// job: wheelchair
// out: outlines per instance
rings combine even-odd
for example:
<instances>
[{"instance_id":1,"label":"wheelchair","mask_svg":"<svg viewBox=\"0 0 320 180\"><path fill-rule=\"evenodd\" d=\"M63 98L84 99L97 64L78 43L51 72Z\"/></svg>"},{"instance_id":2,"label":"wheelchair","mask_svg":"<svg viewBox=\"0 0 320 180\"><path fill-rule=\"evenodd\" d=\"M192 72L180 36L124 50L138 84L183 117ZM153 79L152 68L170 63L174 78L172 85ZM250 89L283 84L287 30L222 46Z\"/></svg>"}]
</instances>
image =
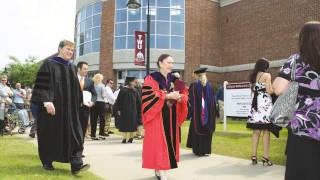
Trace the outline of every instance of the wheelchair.
<instances>
[{"instance_id":1,"label":"wheelchair","mask_svg":"<svg viewBox=\"0 0 320 180\"><path fill-rule=\"evenodd\" d=\"M22 120L19 119L19 111L15 106L13 103L9 104L6 104L8 103L2 101L0 104L0 135L13 135L13 130L17 127L19 127L18 132L19 133L21 134L25 132L26 127L23 124Z\"/></svg>"}]
</instances>

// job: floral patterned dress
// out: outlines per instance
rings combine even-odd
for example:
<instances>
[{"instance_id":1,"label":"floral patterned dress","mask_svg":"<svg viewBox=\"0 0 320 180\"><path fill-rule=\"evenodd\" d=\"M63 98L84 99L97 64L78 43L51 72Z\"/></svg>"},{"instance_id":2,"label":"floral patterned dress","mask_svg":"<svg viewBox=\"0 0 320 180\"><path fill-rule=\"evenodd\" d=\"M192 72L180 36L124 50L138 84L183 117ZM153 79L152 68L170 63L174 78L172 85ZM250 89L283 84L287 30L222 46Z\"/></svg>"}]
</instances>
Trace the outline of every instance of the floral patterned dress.
<instances>
[{"instance_id":1,"label":"floral patterned dress","mask_svg":"<svg viewBox=\"0 0 320 180\"><path fill-rule=\"evenodd\" d=\"M247 128L254 129L259 129L263 130L265 129L269 129L271 124L270 119L269 117L271 112L272 106L272 99L270 95L266 92L266 87L264 83L256 82L254 89L254 96L252 102L252 106L250 112L248 116Z\"/></svg>"},{"instance_id":2,"label":"floral patterned dress","mask_svg":"<svg viewBox=\"0 0 320 180\"><path fill-rule=\"evenodd\" d=\"M291 72L293 61L296 60L296 73L295 71L296 80L299 84L299 88L297 100L297 108L294 114L293 118L290 122L290 128L293 134L300 136L305 136L315 140L320 141L320 71L313 70L310 66L299 59L299 55L297 54L291 56L287 62L283 66L280 70L279 76L286 79L290 81L291 79Z\"/></svg>"}]
</instances>

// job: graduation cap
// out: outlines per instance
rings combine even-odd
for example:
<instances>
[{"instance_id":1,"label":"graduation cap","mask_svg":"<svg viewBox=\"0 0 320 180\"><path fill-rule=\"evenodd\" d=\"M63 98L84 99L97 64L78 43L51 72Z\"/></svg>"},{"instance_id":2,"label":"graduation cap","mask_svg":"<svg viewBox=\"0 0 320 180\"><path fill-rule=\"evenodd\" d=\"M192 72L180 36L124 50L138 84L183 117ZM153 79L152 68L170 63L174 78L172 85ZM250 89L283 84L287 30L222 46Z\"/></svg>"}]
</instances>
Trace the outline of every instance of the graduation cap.
<instances>
[{"instance_id":1,"label":"graduation cap","mask_svg":"<svg viewBox=\"0 0 320 180\"><path fill-rule=\"evenodd\" d=\"M194 71L195 74L205 73L207 69L208 68L199 68L195 70Z\"/></svg>"}]
</instances>

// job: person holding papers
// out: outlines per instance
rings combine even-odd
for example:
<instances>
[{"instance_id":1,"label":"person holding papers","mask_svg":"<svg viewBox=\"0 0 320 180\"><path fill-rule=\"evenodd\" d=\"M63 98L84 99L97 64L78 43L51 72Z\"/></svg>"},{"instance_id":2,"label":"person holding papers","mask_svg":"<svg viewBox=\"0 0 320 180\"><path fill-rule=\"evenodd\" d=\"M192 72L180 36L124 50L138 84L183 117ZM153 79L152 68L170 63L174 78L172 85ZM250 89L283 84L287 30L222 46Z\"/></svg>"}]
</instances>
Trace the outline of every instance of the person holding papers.
<instances>
[{"instance_id":1,"label":"person holding papers","mask_svg":"<svg viewBox=\"0 0 320 180\"><path fill-rule=\"evenodd\" d=\"M83 132L83 137L85 137L86 132L89 120L90 110L90 109L93 105L95 102L97 98L97 96L94 85L93 81L89 78L87 77L88 71L88 63L87 63L83 61L79 61L77 65L77 74L80 85L80 88L82 92L83 98L83 103L81 107L80 108L80 114L79 116Z\"/></svg>"}]
</instances>

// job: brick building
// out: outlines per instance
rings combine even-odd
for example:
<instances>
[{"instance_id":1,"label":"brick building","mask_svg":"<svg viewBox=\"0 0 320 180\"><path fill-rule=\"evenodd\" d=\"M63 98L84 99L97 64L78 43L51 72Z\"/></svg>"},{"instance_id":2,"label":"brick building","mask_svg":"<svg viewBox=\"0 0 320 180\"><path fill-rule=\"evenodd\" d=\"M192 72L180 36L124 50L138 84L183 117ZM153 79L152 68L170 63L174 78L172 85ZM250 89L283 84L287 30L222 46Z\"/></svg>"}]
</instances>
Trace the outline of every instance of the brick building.
<instances>
[{"instance_id":1,"label":"brick building","mask_svg":"<svg viewBox=\"0 0 320 180\"><path fill-rule=\"evenodd\" d=\"M208 67L209 71L208 76L210 81L214 83L220 83L226 80L233 82L248 80L248 76L256 60L261 57L265 57L271 61L271 71L274 76L287 57L296 52L297 42L299 32L304 23L311 20L320 20L320 0L315 0L150 0L151 10L151 70L156 70L156 59L162 53L170 53L175 60L175 70L181 71L185 80L191 82L193 69L200 67ZM91 73L99 71L106 76L122 82L125 76L135 76L142 79L146 73L143 67L133 65L134 54L133 39L134 30L146 31L146 0L140 0L142 7L136 11L126 9L126 0L77 0L77 12L75 30L75 38L77 47L76 61L84 60L88 62Z\"/></svg>"}]
</instances>

